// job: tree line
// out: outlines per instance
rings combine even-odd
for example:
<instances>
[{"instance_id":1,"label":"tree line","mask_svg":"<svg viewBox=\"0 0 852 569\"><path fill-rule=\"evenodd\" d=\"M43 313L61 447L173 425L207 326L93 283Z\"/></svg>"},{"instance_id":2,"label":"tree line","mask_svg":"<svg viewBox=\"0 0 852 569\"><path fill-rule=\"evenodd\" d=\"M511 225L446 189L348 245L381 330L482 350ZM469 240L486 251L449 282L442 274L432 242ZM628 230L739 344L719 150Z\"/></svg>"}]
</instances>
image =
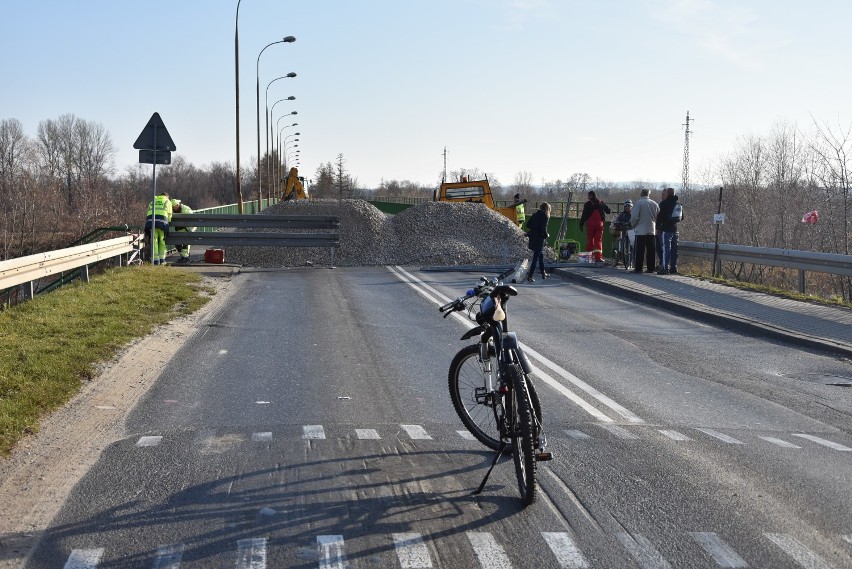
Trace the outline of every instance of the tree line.
<instances>
[{"instance_id":1,"label":"tree line","mask_svg":"<svg viewBox=\"0 0 852 569\"><path fill-rule=\"evenodd\" d=\"M687 185L639 180L627 183L616 183L581 172L572 173L564 179L535 181L531 172L519 171L511 182L503 184L496 175L476 168L460 168L446 173L447 180L488 178L496 199L509 201L516 192L534 203L566 201L570 193L581 204L588 189L609 203L638 198L640 188L675 187L688 213L680 231L682 240L714 241L713 214L719 210L719 188L723 188L721 209L726 215L720 241L735 244L849 254L852 241L850 230L850 157L852 153L852 128L814 121L806 130L785 122L774 125L768 133L742 136L730 151L692 173ZM107 130L101 124L68 114L39 122L35 136L29 137L17 119L0 119L0 260L63 247L95 228L123 225L141 226L151 191L150 165L134 165L118 173L113 166L116 150ZM171 165L157 169L157 188L180 198L196 210L236 202L234 164L217 161L200 168L175 154ZM380 199L401 197L431 199L444 174L438 171L433 184L402 180L384 180L375 188L364 187L348 170L342 153L333 160L319 165L313 175L303 173L312 197ZM262 156L260 167L264 196L279 185L279 174L286 177L287 167L275 152ZM731 275L744 280L764 280L779 271L765 267L737 266L726 268ZM242 168L242 198L249 200L257 197L257 165ZM849 299L849 279L832 279L834 293ZM802 223L804 213L819 211L819 223Z\"/></svg>"}]
</instances>

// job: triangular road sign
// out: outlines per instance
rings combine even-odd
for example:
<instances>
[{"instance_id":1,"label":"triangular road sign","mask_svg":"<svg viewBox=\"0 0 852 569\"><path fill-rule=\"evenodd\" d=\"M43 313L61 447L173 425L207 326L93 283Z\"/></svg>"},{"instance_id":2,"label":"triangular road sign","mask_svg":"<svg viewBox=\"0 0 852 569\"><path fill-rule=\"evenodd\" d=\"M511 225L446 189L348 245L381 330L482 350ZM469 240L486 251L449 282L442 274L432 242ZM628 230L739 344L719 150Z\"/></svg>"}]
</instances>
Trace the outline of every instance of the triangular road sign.
<instances>
[{"instance_id":1,"label":"triangular road sign","mask_svg":"<svg viewBox=\"0 0 852 569\"><path fill-rule=\"evenodd\" d=\"M176 147L159 114L155 112L133 145L134 149L141 150L174 151Z\"/></svg>"}]
</instances>

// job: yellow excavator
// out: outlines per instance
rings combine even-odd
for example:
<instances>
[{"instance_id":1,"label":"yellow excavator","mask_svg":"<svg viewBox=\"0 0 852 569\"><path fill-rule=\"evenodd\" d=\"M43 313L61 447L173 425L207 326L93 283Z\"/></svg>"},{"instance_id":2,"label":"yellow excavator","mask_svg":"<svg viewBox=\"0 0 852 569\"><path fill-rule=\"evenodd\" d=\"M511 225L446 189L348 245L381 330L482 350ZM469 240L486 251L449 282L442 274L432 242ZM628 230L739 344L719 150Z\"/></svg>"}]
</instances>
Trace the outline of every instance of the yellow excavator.
<instances>
[{"instance_id":1,"label":"yellow excavator","mask_svg":"<svg viewBox=\"0 0 852 569\"><path fill-rule=\"evenodd\" d=\"M307 199L308 195L303 183L304 178L298 177L298 169L295 167L291 167L289 173L289 174L285 180L285 186L282 197L283 202L295 199Z\"/></svg>"},{"instance_id":2,"label":"yellow excavator","mask_svg":"<svg viewBox=\"0 0 852 569\"><path fill-rule=\"evenodd\" d=\"M469 180L465 175L459 182L449 182L443 181L433 197L433 201L441 201L471 203L483 203L489 208L502 214L517 224L516 206L497 207L494 202L490 186L487 178L483 180Z\"/></svg>"}]
</instances>

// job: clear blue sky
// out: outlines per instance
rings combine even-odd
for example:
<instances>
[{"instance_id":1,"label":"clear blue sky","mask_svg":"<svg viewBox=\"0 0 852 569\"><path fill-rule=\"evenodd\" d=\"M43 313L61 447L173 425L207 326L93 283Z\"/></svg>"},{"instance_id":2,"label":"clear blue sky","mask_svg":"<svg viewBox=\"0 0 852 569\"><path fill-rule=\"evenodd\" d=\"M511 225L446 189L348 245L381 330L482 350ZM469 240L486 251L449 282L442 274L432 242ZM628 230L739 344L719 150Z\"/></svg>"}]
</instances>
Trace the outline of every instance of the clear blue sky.
<instances>
[{"instance_id":1,"label":"clear blue sky","mask_svg":"<svg viewBox=\"0 0 852 569\"><path fill-rule=\"evenodd\" d=\"M566 178L579 171L610 181L680 181L686 111L694 118L690 147L693 172L731 149L742 136L767 133L782 120L808 129L813 117L837 126L852 124L852 95L848 40L852 3L847 0L265 0L241 0L239 17L241 157L245 167L257 156L256 111L257 57L265 45L292 34L297 42L270 46L260 58L261 115L269 81L292 71L299 77L275 81L269 88L269 104L292 95L296 100L277 104L273 120L294 109L299 115L280 120L280 125L300 123L283 134L300 131L301 173L312 178L317 166L343 154L349 171L362 186L375 187L382 178L437 183L443 168L443 148L448 150L448 169L475 168L495 174L502 184L511 184L519 170L531 173L534 183ZM68 113L105 125L117 147L116 170L138 163L132 144L153 112L159 112L183 157L201 168L214 161L235 162L234 34L237 0L0 0L3 29L0 39L0 118L17 118L32 137L40 121Z\"/></svg>"}]
</instances>

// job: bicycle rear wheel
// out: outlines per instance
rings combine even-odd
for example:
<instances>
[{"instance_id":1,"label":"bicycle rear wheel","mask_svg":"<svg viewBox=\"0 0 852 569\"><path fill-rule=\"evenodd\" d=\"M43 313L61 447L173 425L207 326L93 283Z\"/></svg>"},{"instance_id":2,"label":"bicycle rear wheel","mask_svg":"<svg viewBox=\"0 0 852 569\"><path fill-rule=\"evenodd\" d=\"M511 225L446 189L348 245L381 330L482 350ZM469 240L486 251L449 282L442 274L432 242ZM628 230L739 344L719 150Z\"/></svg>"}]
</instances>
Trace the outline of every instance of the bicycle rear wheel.
<instances>
[{"instance_id":1,"label":"bicycle rear wheel","mask_svg":"<svg viewBox=\"0 0 852 569\"><path fill-rule=\"evenodd\" d=\"M483 364L480 359L479 344L474 344L465 347L457 353L450 365L448 376L448 386L453 405L460 419L471 434L483 444L496 451L500 446L500 430L497 417L504 398L495 392L488 393L486 381L487 373L483 369ZM493 365L497 365L496 357L492 357Z\"/></svg>"},{"instance_id":2,"label":"bicycle rear wheel","mask_svg":"<svg viewBox=\"0 0 852 569\"><path fill-rule=\"evenodd\" d=\"M516 364L505 368L506 377L512 381L511 398L509 418L509 426L512 444L513 457L519 489L524 507L534 503L536 498L536 471L537 463L535 455L535 442L533 412L526 379Z\"/></svg>"}]
</instances>

